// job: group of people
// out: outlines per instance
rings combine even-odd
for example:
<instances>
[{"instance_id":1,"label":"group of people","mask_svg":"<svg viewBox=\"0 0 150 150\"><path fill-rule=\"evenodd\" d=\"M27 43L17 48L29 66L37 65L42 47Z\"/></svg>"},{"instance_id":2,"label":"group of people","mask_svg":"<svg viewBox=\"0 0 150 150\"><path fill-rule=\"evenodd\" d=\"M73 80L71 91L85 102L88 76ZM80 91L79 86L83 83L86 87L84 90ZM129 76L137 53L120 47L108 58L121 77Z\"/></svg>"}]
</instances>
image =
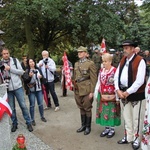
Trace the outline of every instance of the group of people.
<instances>
[{"instance_id":1,"label":"group of people","mask_svg":"<svg viewBox=\"0 0 150 150\"><path fill-rule=\"evenodd\" d=\"M59 111L59 101L57 95L55 91L54 78L54 72L56 69L56 65L54 61L49 57L49 52L45 50L43 52L42 50L42 55L43 59L39 61L37 65L34 59L28 59L25 57L23 57L23 61L21 64L17 58L12 58L8 49L4 47L3 47L1 52L3 65L4 67L1 71L2 78L7 85L8 101L9 104L12 110L12 114L11 118L12 122L12 126L11 131L14 132L17 130L18 126L18 122L16 113L15 102L15 97L21 109L22 113L27 125L27 129L31 132L33 131L33 127L31 127L36 125L34 113L35 112L34 107L35 109L35 100L37 100L41 121L46 122L47 122L46 118L44 116L43 99L43 95L42 86L45 86L45 90L46 88L50 93L53 99L55 106L55 111ZM25 92L28 96L29 102L29 112L26 105L24 95L24 90L25 88ZM52 104L50 102L50 100L48 104ZM49 108L52 105L48 105Z\"/></svg>"},{"instance_id":2,"label":"group of people","mask_svg":"<svg viewBox=\"0 0 150 150\"><path fill-rule=\"evenodd\" d=\"M100 133L100 137L104 137L111 138L115 135L115 126L119 126L121 123L121 114L122 112L124 123L124 135L122 139L118 141L118 144L127 144L131 143L133 149L136 150L140 148L142 142L142 147L146 150L150 144L150 129L149 110L149 98L145 99L145 92L148 95L146 86L146 64L144 58L134 52L137 45L131 40L126 40L120 45L123 49L123 56L117 68L112 65L113 57L111 54L107 53L102 54L102 63L103 67L99 71L97 79L97 70L95 65L93 61L86 58L87 48L80 46L78 49L78 53L79 61L75 63L74 72L74 89L76 104L80 110L81 120L81 127L76 131L79 133L84 131L84 135L90 134L91 130L92 104L94 97L97 101L96 116L96 123L106 128ZM145 122L144 120L145 102L147 101L146 113ZM142 131L143 125L145 130L144 135ZM150 92L150 84L147 84L148 87Z\"/></svg>"},{"instance_id":3,"label":"group of people","mask_svg":"<svg viewBox=\"0 0 150 150\"><path fill-rule=\"evenodd\" d=\"M91 131L92 109L93 100L96 99L97 104L96 111L96 123L104 126L104 130L100 133L100 137L112 138L115 134L115 126L121 126L121 114L122 112L124 123L124 135L122 139L118 141L118 144L127 144L131 143L133 149L136 150L140 148L141 142L143 150L147 150L150 143L150 124L149 105L150 83L146 79L146 64L144 58L134 52L137 46L132 40L126 40L120 45L123 49L123 56L117 67L112 66L113 58L112 54L106 53L102 54L100 62L102 62L102 68L95 64L92 60L87 57L87 48L82 46L77 49L79 59L74 66L74 71L71 63L69 67L73 70L72 76L74 96L76 103L80 111L81 125L76 132L79 133L84 132L84 135L88 135ZM36 64L35 59L28 59L24 58L25 63L21 65L17 58L16 61L16 65L7 48L2 48L2 60L4 64L4 69L1 71L3 78L7 83L8 101L12 110L12 126L11 131L14 132L17 130L18 123L15 106L15 97L18 102L27 125L28 130L32 133L33 128L36 124L34 115L35 101L36 97L39 109L40 117L43 122L48 122L44 116L43 99L42 87L44 79L44 85L47 95L50 93L53 99L55 107L55 111L59 111L59 101L55 91L54 76L54 71L56 71L56 64L49 56L49 52L45 50L42 53L43 59ZM23 79L24 88L28 97L30 106L29 111L25 103L24 92L22 85L22 81ZM47 107L51 108L51 103L50 99L47 99ZM65 87L65 77L62 76L63 86ZM67 95L65 88L64 87L63 96ZM143 108L146 109L145 119ZM99 59L96 55L94 59ZM146 92L146 98L144 97ZM142 128L144 131L142 134ZM22 76L22 79L19 77Z\"/></svg>"}]
</instances>

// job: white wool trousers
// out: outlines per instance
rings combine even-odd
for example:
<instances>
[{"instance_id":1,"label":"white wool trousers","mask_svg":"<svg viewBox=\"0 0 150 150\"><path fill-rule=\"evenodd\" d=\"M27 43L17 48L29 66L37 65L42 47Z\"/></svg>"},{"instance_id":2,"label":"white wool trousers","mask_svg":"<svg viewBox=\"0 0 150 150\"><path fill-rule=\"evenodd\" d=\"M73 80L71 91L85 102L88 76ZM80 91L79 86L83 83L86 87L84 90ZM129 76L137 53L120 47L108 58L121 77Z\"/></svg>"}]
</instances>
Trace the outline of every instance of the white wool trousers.
<instances>
[{"instance_id":1,"label":"white wool trousers","mask_svg":"<svg viewBox=\"0 0 150 150\"><path fill-rule=\"evenodd\" d=\"M125 137L129 143L130 142L137 140L140 142L141 141L142 133L143 124L145 108L145 100L141 100L143 101L139 101L129 102L125 104L121 102L120 101L122 113L124 120L125 133Z\"/></svg>"}]
</instances>

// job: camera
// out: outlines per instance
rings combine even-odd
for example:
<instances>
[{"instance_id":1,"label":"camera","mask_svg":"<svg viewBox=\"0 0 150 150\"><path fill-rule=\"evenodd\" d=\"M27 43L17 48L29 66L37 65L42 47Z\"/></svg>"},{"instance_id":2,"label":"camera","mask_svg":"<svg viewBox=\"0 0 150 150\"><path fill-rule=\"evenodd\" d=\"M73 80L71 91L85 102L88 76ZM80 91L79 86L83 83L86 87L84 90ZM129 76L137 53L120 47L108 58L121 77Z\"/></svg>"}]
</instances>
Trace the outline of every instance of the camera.
<instances>
[{"instance_id":1,"label":"camera","mask_svg":"<svg viewBox=\"0 0 150 150\"><path fill-rule=\"evenodd\" d=\"M36 70L32 70L33 73L36 74L39 72Z\"/></svg>"},{"instance_id":2,"label":"camera","mask_svg":"<svg viewBox=\"0 0 150 150\"><path fill-rule=\"evenodd\" d=\"M44 61L44 62L46 66L48 62L48 58L47 57Z\"/></svg>"},{"instance_id":3,"label":"camera","mask_svg":"<svg viewBox=\"0 0 150 150\"><path fill-rule=\"evenodd\" d=\"M4 80L10 80L12 78L9 76L4 76Z\"/></svg>"},{"instance_id":4,"label":"camera","mask_svg":"<svg viewBox=\"0 0 150 150\"><path fill-rule=\"evenodd\" d=\"M0 70L3 71L5 67L4 64L4 62L2 61L0 61Z\"/></svg>"}]
</instances>

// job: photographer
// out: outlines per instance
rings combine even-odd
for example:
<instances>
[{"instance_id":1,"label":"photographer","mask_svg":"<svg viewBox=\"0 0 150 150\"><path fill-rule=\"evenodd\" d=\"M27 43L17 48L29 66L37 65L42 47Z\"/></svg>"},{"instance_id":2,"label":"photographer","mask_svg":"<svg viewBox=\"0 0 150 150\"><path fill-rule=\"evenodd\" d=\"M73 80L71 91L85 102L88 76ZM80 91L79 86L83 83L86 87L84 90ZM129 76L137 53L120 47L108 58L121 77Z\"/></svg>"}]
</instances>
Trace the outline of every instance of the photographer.
<instances>
[{"instance_id":1,"label":"photographer","mask_svg":"<svg viewBox=\"0 0 150 150\"><path fill-rule=\"evenodd\" d=\"M22 76L24 72L22 68L18 59L16 59L17 69L16 67L13 58L11 57L10 56L9 50L7 48L3 48L1 53L2 55L2 61L5 68L4 69L2 72L2 75L4 80L8 85L8 90L7 88L8 96L8 102L12 110L12 117L11 115L12 122L12 126L11 131L14 132L17 130L18 121L17 119L15 105L15 96L17 100L22 111L23 116L26 121L27 127L30 132L34 131L33 130L31 123L31 120L29 116L28 110L26 106L24 96L24 92L22 86L22 82L20 78L21 74Z\"/></svg>"},{"instance_id":2,"label":"photographer","mask_svg":"<svg viewBox=\"0 0 150 150\"><path fill-rule=\"evenodd\" d=\"M39 61L38 65L42 72L44 76L44 78L48 79L47 80L47 84L46 82L45 86L48 91L50 91L52 97L55 105L55 112L59 110L59 103L58 98L55 91L54 79L54 75L53 72L56 71L56 65L54 61L49 57L49 52L45 50L42 53L42 55L43 59ZM50 107L49 105L51 104L48 104L48 107Z\"/></svg>"},{"instance_id":3,"label":"photographer","mask_svg":"<svg viewBox=\"0 0 150 150\"><path fill-rule=\"evenodd\" d=\"M35 98L37 99L38 107L39 107L39 111L41 119L43 122L47 122L44 116L43 103L43 97L41 83L40 79L42 78L42 74L40 72L39 68L36 67L36 64L34 60L33 59L29 59L28 61L27 59L27 69L26 71L31 78L29 82L24 82L25 85L28 85L26 86L28 91L26 91L27 95L28 95L30 106L30 114L33 127L34 125L35 127L36 123L34 118Z\"/></svg>"}]
</instances>

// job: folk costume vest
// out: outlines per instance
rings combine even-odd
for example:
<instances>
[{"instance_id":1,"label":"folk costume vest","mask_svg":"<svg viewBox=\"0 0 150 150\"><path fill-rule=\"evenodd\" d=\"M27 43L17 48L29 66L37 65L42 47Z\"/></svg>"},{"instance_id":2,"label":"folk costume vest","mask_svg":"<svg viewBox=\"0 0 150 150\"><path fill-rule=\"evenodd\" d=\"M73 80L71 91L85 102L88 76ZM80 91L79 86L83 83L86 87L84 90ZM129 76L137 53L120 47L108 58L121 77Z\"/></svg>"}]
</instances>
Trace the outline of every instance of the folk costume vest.
<instances>
[{"instance_id":1,"label":"folk costume vest","mask_svg":"<svg viewBox=\"0 0 150 150\"><path fill-rule=\"evenodd\" d=\"M139 64L142 59L142 57L138 55L135 54L131 61L129 62L128 71L128 86L127 88L131 87L131 86L136 79L136 77L138 69ZM128 101L140 101L144 99L145 99L145 93L146 79L145 81L141 87L137 90L138 91L134 93L129 95L127 98ZM120 64L119 75L119 88L121 88L120 85L121 85L120 80L121 74L126 62L126 58L128 57L123 57L121 60Z\"/></svg>"}]
</instances>

